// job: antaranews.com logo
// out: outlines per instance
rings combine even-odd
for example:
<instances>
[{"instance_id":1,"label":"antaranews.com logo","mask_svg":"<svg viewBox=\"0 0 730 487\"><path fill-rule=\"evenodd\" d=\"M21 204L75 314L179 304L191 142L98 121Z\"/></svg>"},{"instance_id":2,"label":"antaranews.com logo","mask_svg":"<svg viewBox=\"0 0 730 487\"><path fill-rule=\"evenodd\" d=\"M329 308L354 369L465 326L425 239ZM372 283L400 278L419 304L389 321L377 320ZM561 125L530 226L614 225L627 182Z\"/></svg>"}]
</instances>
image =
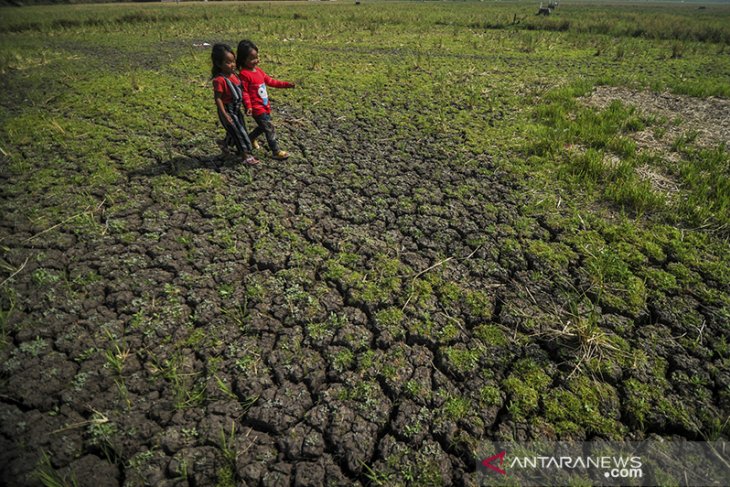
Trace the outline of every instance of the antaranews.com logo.
<instances>
[{"instance_id":1,"label":"antaranews.com logo","mask_svg":"<svg viewBox=\"0 0 730 487\"><path fill-rule=\"evenodd\" d=\"M545 486L578 484L615 486L620 485L654 486L675 485L695 487L704 486L728 486L727 481L730 477L730 443L723 440L710 442L666 441L661 439L639 442L604 441L600 440L588 442L502 442L485 445L477 459L477 477L480 485Z\"/></svg>"},{"instance_id":2,"label":"antaranews.com logo","mask_svg":"<svg viewBox=\"0 0 730 487\"><path fill-rule=\"evenodd\" d=\"M643 474L641 457L635 456L602 456L598 457L590 456L558 456L515 456L507 460L507 452L505 450L482 460L481 464L486 470L499 475L507 475L507 469L513 472L517 472L530 469L538 469L543 472L553 469L558 470L570 470L579 469L584 471L590 469L596 469L602 472L603 477L623 479L628 478L642 478Z\"/></svg>"}]
</instances>

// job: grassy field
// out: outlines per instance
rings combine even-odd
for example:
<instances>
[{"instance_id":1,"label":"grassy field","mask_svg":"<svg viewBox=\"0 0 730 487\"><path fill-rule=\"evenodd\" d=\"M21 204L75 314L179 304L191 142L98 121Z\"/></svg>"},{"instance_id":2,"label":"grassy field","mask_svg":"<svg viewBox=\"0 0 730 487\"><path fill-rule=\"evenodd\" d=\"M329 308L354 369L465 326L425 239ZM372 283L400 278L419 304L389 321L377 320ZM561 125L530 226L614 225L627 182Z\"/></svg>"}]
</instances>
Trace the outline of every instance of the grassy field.
<instances>
[{"instance_id":1,"label":"grassy field","mask_svg":"<svg viewBox=\"0 0 730 487\"><path fill-rule=\"evenodd\" d=\"M0 463L7 485L443 485L479 483L478 451L489 440L685 439L713 440L730 435L730 13L726 4L562 4L548 17L537 17L534 3L448 2L351 2L74 5L0 9ZM246 38L259 45L263 68L273 77L298 83L296 90L271 90L274 124L290 159L279 163L260 150L261 165L250 168L220 154L215 141L222 137L212 98L209 45Z\"/></svg>"}]
</instances>

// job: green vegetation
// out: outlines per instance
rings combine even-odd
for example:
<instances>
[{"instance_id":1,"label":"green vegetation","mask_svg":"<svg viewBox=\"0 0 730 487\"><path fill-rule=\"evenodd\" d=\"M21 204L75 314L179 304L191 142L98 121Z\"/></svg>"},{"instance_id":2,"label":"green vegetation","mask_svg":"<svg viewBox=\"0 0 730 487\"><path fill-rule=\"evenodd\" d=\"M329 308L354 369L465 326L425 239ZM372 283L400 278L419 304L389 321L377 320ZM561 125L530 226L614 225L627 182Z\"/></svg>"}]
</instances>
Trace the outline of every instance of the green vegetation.
<instances>
[{"instance_id":1,"label":"green vegetation","mask_svg":"<svg viewBox=\"0 0 730 487\"><path fill-rule=\"evenodd\" d=\"M98 399L104 406L87 414L74 448L114 463L127 479L142 479L157 467L194 485L258 484L267 468L273 484L289 469L273 462L329 458L337 447L336 464L319 463L302 482L340 470L347 479L381 485L452 485L451 476L486 437L580 439L676 434L694 440L728 436L730 351L730 161L725 120L730 88L730 7L644 4L616 8L591 2L562 5L549 17L535 16L535 5L516 2L355 2L135 4L46 6L2 10L0 18L0 177L3 187L0 245L0 336L2 395L26 410L74 417ZM222 136L211 98L210 43L237 43L250 32L261 49L262 65L272 76L297 82L296 90L272 90L275 126L291 159L275 163L261 150L261 166L245 167L220 155L216 140ZM40 452L32 442L18 442L45 485L75 485L70 456L52 433ZM189 447L214 451L210 478L199 478ZM145 445L135 444L129 418L144 418ZM159 424L186 425L173 435Z\"/></svg>"},{"instance_id":2,"label":"green vegetation","mask_svg":"<svg viewBox=\"0 0 730 487\"><path fill-rule=\"evenodd\" d=\"M33 476L39 480L44 487L77 487L79 484L75 475L61 475L53 468L50 457L44 452L36 468L33 473Z\"/></svg>"}]
</instances>

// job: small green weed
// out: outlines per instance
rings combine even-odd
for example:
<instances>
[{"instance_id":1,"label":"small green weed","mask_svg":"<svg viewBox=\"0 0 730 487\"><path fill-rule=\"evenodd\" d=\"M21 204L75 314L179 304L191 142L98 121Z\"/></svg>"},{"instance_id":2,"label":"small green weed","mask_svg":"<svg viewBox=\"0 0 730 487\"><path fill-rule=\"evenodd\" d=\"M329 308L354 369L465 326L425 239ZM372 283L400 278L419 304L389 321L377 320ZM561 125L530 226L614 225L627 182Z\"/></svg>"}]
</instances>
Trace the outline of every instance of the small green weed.
<instances>
[{"instance_id":1,"label":"small green weed","mask_svg":"<svg viewBox=\"0 0 730 487\"><path fill-rule=\"evenodd\" d=\"M116 460L117 455L115 446L118 429L117 425L109 420L107 416L98 412L94 412L87 427L87 433L90 444L100 449L108 461L112 463Z\"/></svg>"},{"instance_id":2,"label":"small green weed","mask_svg":"<svg viewBox=\"0 0 730 487\"><path fill-rule=\"evenodd\" d=\"M47 341L37 336L35 340L29 341L24 342L19 345L19 350L23 353L27 354L31 356L36 357L43 353L47 346Z\"/></svg>"},{"instance_id":3,"label":"small green weed","mask_svg":"<svg viewBox=\"0 0 730 487\"><path fill-rule=\"evenodd\" d=\"M364 470L365 477L374 485L381 486L390 485L391 478L392 474L375 469L362 462L361 461L361 465Z\"/></svg>"},{"instance_id":4,"label":"small green weed","mask_svg":"<svg viewBox=\"0 0 730 487\"><path fill-rule=\"evenodd\" d=\"M67 475L62 475L54 469L51 463L51 459L48 453L44 451L39 461L31 475L39 481L45 487L78 487L79 483L74 472Z\"/></svg>"}]
</instances>

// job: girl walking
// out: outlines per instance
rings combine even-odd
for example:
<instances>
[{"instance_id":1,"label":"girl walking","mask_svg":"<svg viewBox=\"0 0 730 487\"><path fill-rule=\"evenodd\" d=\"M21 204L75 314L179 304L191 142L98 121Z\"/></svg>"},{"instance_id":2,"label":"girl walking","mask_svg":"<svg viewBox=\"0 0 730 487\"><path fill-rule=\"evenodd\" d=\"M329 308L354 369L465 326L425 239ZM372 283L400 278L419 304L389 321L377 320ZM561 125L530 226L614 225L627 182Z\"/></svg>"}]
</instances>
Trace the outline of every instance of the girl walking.
<instances>
[{"instance_id":1,"label":"girl walking","mask_svg":"<svg viewBox=\"0 0 730 487\"><path fill-rule=\"evenodd\" d=\"M243 87L243 101L247 115L253 116L257 126L253 131L248 134L254 148L260 148L255 139L263 133L274 158L280 160L288 158L289 154L280 148L277 141L274 127L271 121L271 107L267 91L267 86L278 88L295 88L294 83L277 80L268 76L265 72L258 67L259 62L258 49L254 43L248 40L243 40L238 45L236 65L240 70L239 74Z\"/></svg>"},{"instance_id":2,"label":"girl walking","mask_svg":"<svg viewBox=\"0 0 730 487\"><path fill-rule=\"evenodd\" d=\"M214 93L214 97L220 122L228 133L222 144L222 148L225 152L230 143L236 146L237 153L243 157L244 163L252 165L258 164L258 160L251 155L252 145L247 133L244 118L241 111L242 97L241 81L235 72L235 57L232 48L225 44L215 44L212 49L211 57L212 63L212 78Z\"/></svg>"}]
</instances>

